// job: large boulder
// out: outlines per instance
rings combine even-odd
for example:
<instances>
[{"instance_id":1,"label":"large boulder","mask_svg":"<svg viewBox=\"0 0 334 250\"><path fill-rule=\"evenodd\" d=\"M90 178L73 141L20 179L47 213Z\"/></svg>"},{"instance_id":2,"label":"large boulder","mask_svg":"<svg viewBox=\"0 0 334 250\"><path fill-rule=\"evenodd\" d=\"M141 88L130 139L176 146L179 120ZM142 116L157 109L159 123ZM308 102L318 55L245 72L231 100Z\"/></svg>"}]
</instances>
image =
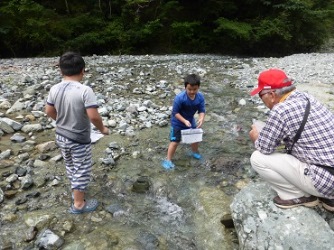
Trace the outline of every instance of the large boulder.
<instances>
[{"instance_id":1,"label":"large boulder","mask_svg":"<svg viewBox=\"0 0 334 250\"><path fill-rule=\"evenodd\" d=\"M334 249L334 232L329 225L317 211L318 209L302 207L298 207L289 209L282 209L275 206L272 200L276 194L265 182L251 183L239 192L234 198L230 207L234 224L236 229L239 241L240 249L303 249L307 250L318 249Z\"/></svg>"}]
</instances>

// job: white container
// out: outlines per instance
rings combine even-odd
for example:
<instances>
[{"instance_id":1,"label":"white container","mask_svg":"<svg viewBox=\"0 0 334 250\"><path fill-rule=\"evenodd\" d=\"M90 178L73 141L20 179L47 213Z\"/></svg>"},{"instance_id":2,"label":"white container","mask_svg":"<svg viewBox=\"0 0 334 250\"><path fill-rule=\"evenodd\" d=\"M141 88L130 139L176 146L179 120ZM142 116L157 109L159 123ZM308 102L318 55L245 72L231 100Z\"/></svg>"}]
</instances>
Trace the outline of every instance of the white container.
<instances>
[{"instance_id":1,"label":"white container","mask_svg":"<svg viewBox=\"0 0 334 250\"><path fill-rule=\"evenodd\" d=\"M195 143L198 142L202 141L203 130L200 128L198 129L189 129L181 130L181 142L187 144Z\"/></svg>"}]
</instances>

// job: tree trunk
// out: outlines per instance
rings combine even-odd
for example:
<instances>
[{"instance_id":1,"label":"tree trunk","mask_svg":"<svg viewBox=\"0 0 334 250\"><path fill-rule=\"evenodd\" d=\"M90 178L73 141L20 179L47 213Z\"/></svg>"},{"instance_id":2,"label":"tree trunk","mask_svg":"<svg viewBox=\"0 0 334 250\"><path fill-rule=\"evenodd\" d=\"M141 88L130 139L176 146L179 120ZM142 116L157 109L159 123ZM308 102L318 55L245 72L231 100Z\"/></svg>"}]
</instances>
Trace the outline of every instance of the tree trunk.
<instances>
[{"instance_id":1,"label":"tree trunk","mask_svg":"<svg viewBox=\"0 0 334 250\"><path fill-rule=\"evenodd\" d=\"M68 2L69 1L65 0L66 10L66 11L69 15L70 12L68 4Z\"/></svg>"}]
</instances>

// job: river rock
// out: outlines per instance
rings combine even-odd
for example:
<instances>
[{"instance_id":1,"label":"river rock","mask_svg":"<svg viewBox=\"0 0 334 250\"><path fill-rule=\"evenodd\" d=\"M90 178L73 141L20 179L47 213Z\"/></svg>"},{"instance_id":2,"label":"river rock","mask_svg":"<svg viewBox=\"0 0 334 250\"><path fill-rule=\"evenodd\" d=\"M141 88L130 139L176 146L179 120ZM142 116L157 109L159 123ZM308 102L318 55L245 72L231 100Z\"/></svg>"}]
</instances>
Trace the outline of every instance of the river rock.
<instances>
[{"instance_id":1,"label":"river rock","mask_svg":"<svg viewBox=\"0 0 334 250\"><path fill-rule=\"evenodd\" d=\"M319 213L313 209L304 207L298 207L290 209L282 209L275 206L272 200L276 194L272 190L267 183L261 182L257 183L251 183L243 189L235 196L231 205L232 216L237 232L240 246L244 249L303 249L307 250L312 249L333 249L334 241L334 231L330 228L328 224Z\"/></svg>"},{"instance_id":2,"label":"river rock","mask_svg":"<svg viewBox=\"0 0 334 250\"><path fill-rule=\"evenodd\" d=\"M14 129L4 120L0 120L0 129L6 133L11 134L9 133L14 133Z\"/></svg>"},{"instance_id":3,"label":"river rock","mask_svg":"<svg viewBox=\"0 0 334 250\"><path fill-rule=\"evenodd\" d=\"M26 124L28 125L24 125L21 130L26 133L35 132L42 131L43 129L43 128L41 124Z\"/></svg>"},{"instance_id":4,"label":"river rock","mask_svg":"<svg viewBox=\"0 0 334 250\"><path fill-rule=\"evenodd\" d=\"M49 229L45 229L45 230L41 232L37 239L35 243L36 245L39 249L45 249L47 250L58 249L63 245L64 241L63 239Z\"/></svg>"},{"instance_id":5,"label":"river rock","mask_svg":"<svg viewBox=\"0 0 334 250\"><path fill-rule=\"evenodd\" d=\"M12 127L12 130L13 128L16 132L17 131L21 129L23 125L20 123L16 121L9 118L3 117L5 118L1 118L1 121L6 123Z\"/></svg>"},{"instance_id":6,"label":"river rock","mask_svg":"<svg viewBox=\"0 0 334 250\"><path fill-rule=\"evenodd\" d=\"M57 145L56 145L55 141L47 141L49 142L42 143L37 145L36 148L42 153L52 150L56 149Z\"/></svg>"},{"instance_id":7,"label":"river rock","mask_svg":"<svg viewBox=\"0 0 334 250\"><path fill-rule=\"evenodd\" d=\"M4 199L4 194L1 188L0 189L0 203L2 203Z\"/></svg>"}]
</instances>

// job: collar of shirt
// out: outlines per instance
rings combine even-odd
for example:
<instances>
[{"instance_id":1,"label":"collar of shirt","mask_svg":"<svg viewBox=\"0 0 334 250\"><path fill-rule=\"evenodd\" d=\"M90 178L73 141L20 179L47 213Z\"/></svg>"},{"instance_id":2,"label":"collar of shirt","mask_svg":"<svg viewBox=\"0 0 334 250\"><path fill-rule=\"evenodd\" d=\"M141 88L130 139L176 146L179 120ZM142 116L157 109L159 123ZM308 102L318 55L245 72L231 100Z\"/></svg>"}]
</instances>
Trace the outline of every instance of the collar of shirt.
<instances>
[{"instance_id":1,"label":"collar of shirt","mask_svg":"<svg viewBox=\"0 0 334 250\"><path fill-rule=\"evenodd\" d=\"M287 93L284 95L283 96L280 100L279 103L280 101L280 103L285 101L293 92L294 90Z\"/></svg>"}]
</instances>

